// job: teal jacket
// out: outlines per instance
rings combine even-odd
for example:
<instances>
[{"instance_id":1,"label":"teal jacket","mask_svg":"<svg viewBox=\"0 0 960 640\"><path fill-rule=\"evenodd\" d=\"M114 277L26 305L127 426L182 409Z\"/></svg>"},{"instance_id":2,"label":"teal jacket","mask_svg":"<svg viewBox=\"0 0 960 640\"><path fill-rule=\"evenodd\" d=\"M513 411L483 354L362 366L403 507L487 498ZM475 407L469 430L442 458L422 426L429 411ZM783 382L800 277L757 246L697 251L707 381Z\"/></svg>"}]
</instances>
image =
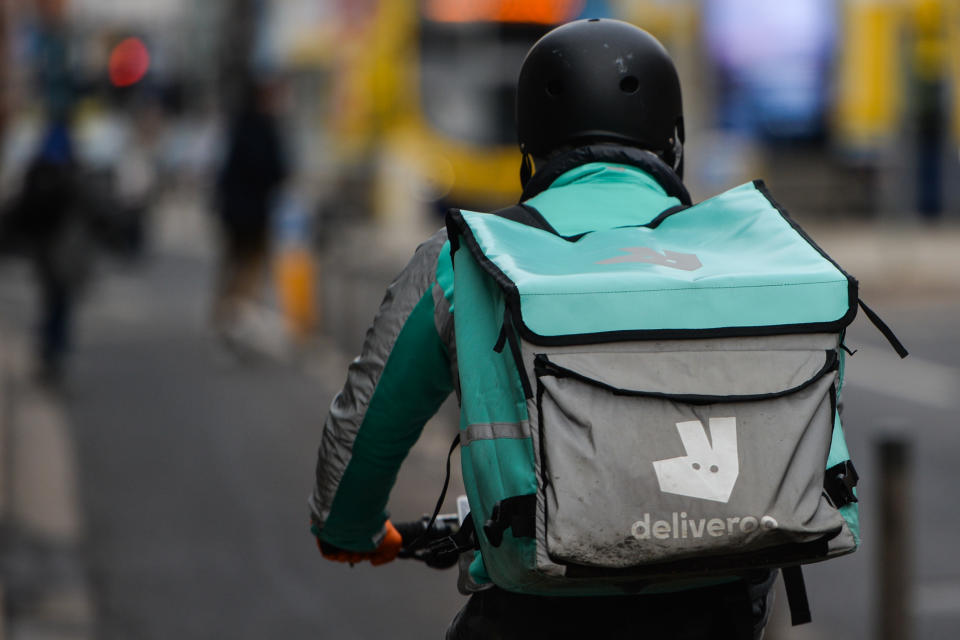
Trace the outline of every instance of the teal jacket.
<instances>
[{"instance_id":1,"label":"teal jacket","mask_svg":"<svg viewBox=\"0 0 960 640\"><path fill-rule=\"evenodd\" d=\"M458 383L453 316L455 298L450 246L443 229L419 246L410 262L389 287L359 355L350 366L345 385L333 401L324 426L316 470L316 484L309 500L313 533L324 542L347 550L368 551L375 549L385 534L386 506L400 466L425 425ZM595 230L647 223L666 210L690 204L688 194L676 175L652 154L632 148L605 145L575 149L555 159L537 171L525 189L522 200L535 208L560 235L571 236ZM482 568L475 566L470 573L482 581Z\"/></svg>"}]
</instances>

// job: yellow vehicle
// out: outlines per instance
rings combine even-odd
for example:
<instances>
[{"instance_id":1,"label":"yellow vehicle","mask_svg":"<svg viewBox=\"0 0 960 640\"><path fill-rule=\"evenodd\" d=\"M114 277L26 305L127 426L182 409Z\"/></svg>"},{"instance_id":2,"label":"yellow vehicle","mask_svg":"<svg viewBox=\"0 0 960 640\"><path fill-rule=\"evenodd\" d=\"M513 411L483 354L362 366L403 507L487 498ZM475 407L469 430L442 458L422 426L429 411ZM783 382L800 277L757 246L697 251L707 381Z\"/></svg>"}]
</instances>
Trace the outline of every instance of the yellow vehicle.
<instances>
[{"instance_id":1,"label":"yellow vehicle","mask_svg":"<svg viewBox=\"0 0 960 640\"><path fill-rule=\"evenodd\" d=\"M526 50L554 25L581 17L586 0L380 0L368 14L361 29L354 28L340 66L341 82L335 92L335 119L332 130L341 167L352 167L354 191L370 199L367 205L382 222L424 220L426 211L454 206L485 209L498 208L516 201L519 191L520 154L515 142L514 97L517 74Z\"/></svg>"}]
</instances>

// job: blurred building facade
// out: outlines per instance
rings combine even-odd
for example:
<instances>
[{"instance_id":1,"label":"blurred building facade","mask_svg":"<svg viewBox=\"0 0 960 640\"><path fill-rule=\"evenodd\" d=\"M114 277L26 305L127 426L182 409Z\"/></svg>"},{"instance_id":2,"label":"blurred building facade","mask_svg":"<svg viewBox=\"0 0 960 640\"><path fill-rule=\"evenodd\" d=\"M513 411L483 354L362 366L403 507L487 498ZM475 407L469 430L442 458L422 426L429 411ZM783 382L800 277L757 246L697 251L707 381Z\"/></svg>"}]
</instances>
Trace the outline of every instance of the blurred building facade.
<instances>
[{"instance_id":1,"label":"blurred building facade","mask_svg":"<svg viewBox=\"0 0 960 640\"><path fill-rule=\"evenodd\" d=\"M689 136L688 182L699 198L756 177L764 177L793 209L806 215L867 219L933 219L955 216L960 204L957 152L960 21L957 5L949 0L797 0L786 7L757 0L624 0L605 2L522 3L527 13L511 14L519 3L385 0L354 3L274 2L272 12L286 28L273 31L279 64L298 67L301 78L312 77L319 136L312 148L321 158L314 164L322 209L332 217L406 221L428 216L448 205L488 208L507 204L517 196L519 154L512 139L512 84L525 48L552 24L579 17L616 17L641 25L657 35L675 55L683 77Z\"/></svg>"},{"instance_id":2,"label":"blurred building facade","mask_svg":"<svg viewBox=\"0 0 960 640\"><path fill-rule=\"evenodd\" d=\"M791 209L805 216L898 220L956 218L960 203L956 187L960 169L957 159L960 75L960 6L949 0L798 0L787 5L751 0L692 0L678 3L661 0L628 0L620 4L625 18L639 25L647 24L679 58L689 124L689 183L698 198L755 177L763 177Z\"/></svg>"},{"instance_id":3,"label":"blurred building facade","mask_svg":"<svg viewBox=\"0 0 960 640\"><path fill-rule=\"evenodd\" d=\"M22 139L37 135L39 114L53 102L70 102L78 121L81 153L113 162L122 148L115 124L148 107L163 113L160 165L172 174L203 175L216 163L218 128L245 77L278 77L287 85L288 135L298 169L293 184L325 221L437 222L436 212L449 205L486 208L507 204L517 196L519 155L512 138L512 85L526 47L554 24L579 17L616 17L653 31L675 55L684 82L688 137L688 181L697 198L762 175L794 210L810 215L901 219L955 217L960 205L958 134L960 127L960 5L950 0L795 0L785 5L757 0L566 0L559 2L428 0L36 0L27 3L8 0L0 4L0 50L5 58L0 82L0 130L4 137L4 177L23 164ZM111 48L130 35L144 40L151 64L143 80L126 89L109 86L106 71Z\"/></svg>"}]
</instances>

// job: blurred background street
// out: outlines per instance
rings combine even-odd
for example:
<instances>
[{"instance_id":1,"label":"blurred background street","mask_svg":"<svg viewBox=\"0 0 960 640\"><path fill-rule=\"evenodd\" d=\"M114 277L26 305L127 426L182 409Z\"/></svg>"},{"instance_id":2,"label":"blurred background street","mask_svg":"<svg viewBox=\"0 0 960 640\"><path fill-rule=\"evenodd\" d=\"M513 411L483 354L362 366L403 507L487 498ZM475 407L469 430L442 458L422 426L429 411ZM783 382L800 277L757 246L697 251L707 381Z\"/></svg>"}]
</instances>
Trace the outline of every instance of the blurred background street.
<instances>
[{"instance_id":1,"label":"blurred background street","mask_svg":"<svg viewBox=\"0 0 960 640\"><path fill-rule=\"evenodd\" d=\"M676 57L685 94L687 182L695 201L751 179L763 177L774 195L829 254L861 281L861 293L912 352L901 362L862 314L847 334L852 356L844 396L847 439L861 479L863 546L859 553L805 570L814 623L791 629L781 596L768 639L878 638L880 441L906 442L910 454L908 540L899 550L911 572L902 586L914 638L955 638L960 620L960 510L953 492L960 483L960 145L960 6L950 0L568 0L549 2L414 0L0 0L0 610L0 638L437 638L464 600L455 590L456 575L401 561L381 568L337 566L320 558L309 533L307 504L322 421L390 280L451 206L487 211L517 201L519 157L513 134L513 85L525 49L554 24L579 17L619 17L652 31ZM403 470L389 506L395 519L414 519L434 506L457 417L450 402L428 426ZM457 476L446 503L450 511L460 487Z\"/></svg>"}]
</instances>

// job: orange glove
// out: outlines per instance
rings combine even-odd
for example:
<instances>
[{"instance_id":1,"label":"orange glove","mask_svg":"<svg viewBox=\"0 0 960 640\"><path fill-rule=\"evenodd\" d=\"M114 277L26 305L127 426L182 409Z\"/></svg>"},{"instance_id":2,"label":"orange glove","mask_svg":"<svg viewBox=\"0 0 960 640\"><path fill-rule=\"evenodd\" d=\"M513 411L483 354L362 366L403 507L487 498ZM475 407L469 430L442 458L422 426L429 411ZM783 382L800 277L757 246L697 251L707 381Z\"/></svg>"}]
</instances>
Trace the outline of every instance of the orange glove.
<instances>
[{"instance_id":1,"label":"orange glove","mask_svg":"<svg viewBox=\"0 0 960 640\"><path fill-rule=\"evenodd\" d=\"M397 556L402 546L402 536L388 519L385 523L386 534L376 550L368 552L359 552L340 549L324 543L317 537L317 544L324 558L333 561L354 564L369 560L373 566L378 566L394 560Z\"/></svg>"}]
</instances>

